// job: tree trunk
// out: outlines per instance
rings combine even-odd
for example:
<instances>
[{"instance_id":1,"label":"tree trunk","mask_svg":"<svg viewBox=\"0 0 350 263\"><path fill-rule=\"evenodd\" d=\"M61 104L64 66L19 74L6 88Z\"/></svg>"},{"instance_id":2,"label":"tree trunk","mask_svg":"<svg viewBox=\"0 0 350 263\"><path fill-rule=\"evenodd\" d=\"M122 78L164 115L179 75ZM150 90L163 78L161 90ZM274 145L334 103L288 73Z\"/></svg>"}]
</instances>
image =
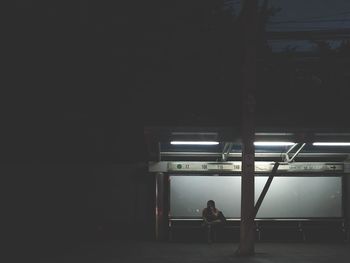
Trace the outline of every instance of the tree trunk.
<instances>
[{"instance_id":1,"label":"tree trunk","mask_svg":"<svg viewBox=\"0 0 350 263\"><path fill-rule=\"evenodd\" d=\"M257 41L258 27L257 23L258 19L257 4L257 0L245 0L242 12L242 20L244 28L245 56L243 70L243 85L242 132L242 183L241 188L242 192L241 201L241 215L240 238L240 242L239 247L236 253L240 256L246 256L254 254L254 243L255 239L254 222L254 194L255 190L254 186L255 150L254 146L255 132L255 101L254 92L257 82Z\"/></svg>"}]
</instances>

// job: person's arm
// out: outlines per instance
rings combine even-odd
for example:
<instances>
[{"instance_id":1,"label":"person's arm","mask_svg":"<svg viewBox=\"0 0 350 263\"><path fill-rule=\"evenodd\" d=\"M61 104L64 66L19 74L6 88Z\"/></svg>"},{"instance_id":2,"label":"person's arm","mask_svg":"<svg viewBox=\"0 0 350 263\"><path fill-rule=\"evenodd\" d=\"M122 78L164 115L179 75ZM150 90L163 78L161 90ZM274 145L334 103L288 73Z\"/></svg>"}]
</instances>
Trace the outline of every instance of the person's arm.
<instances>
[{"instance_id":1,"label":"person's arm","mask_svg":"<svg viewBox=\"0 0 350 263\"><path fill-rule=\"evenodd\" d=\"M208 223L207 216L206 218L207 214L206 211L207 213L206 209L203 209L202 213L202 217L205 223Z\"/></svg>"},{"instance_id":2,"label":"person's arm","mask_svg":"<svg viewBox=\"0 0 350 263\"><path fill-rule=\"evenodd\" d=\"M221 221L220 216L219 218L220 212L216 207L215 210L212 211L213 215L217 218L211 222L213 223L220 223Z\"/></svg>"},{"instance_id":3,"label":"person's arm","mask_svg":"<svg viewBox=\"0 0 350 263\"><path fill-rule=\"evenodd\" d=\"M219 211L218 215L219 219L222 223L226 223L226 219L223 213L221 212L223 211Z\"/></svg>"}]
</instances>

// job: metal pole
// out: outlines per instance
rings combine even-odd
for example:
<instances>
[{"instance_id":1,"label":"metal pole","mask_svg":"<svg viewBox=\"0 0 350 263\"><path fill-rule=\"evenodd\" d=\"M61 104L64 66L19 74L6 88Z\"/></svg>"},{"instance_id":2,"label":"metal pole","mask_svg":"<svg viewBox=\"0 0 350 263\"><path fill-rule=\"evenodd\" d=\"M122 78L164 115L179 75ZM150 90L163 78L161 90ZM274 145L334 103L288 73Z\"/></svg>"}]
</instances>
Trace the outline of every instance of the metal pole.
<instances>
[{"instance_id":1,"label":"metal pole","mask_svg":"<svg viewBox=\"0 0 350 263\"><path fill-rule=\"evenodd\" d=\"M306 144L307 143L303 143L302 145L292 157L293 158L289 159L288 163L289 162L292 162L304 147Z\"/></svg>"},{"instance_id":2,"label":"metal pole","mask_svg":"<svg viewBox=\"0 0 350 263\"><path fill-rule=\"evenodd\" d=\"M296 143L292 145L285 154L285 161L289 162L289 153L299 144Z\"/></svg>"},{"instance_id":3,"label":"metal pole","mask_svg":"<svg viewBox=\"0 0 350 263\"><path fill-rule=\"evenodd\" d=\"M256 204L255 203L253 218L255 218L263 201L275 175L277 171L280 164L281 163L276 162L268 179L262 191Z\"/></svg>"},{"instance_id":4,"label":"metal pole","mask_svg":"<svg viewBox=\"0 0 350 263\"><path fill-rule=\"evenodd\" d=\"M156 194L155 215L155 232L156 240L159 241L164 240L165 235L164 230L164 174L162 173L156 173Z\"/></svg>"}]
</instances>

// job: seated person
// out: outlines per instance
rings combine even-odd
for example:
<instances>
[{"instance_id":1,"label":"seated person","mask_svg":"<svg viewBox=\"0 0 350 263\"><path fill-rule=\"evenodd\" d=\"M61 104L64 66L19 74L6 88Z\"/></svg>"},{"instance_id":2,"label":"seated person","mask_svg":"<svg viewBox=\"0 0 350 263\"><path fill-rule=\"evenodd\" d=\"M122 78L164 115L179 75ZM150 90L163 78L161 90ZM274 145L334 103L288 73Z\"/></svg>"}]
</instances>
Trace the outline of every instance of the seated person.
<instances>
[{"instance_id":1,"label":"seated person","mask_svg":"<svg viewBox=\"0 0 350 263\"><path fill-rule=\"evenodd\" d=\"M207 239L210 244L212 240L212 238L213 233L212 229L221 226L225 223L226 220L222 212L218 210L215 206L215 202L213 200L209 200L207 203L207 207L203 209L202 213L203 221L204 219L203 226L207 228Z\"/></svg>"}]
</instances>

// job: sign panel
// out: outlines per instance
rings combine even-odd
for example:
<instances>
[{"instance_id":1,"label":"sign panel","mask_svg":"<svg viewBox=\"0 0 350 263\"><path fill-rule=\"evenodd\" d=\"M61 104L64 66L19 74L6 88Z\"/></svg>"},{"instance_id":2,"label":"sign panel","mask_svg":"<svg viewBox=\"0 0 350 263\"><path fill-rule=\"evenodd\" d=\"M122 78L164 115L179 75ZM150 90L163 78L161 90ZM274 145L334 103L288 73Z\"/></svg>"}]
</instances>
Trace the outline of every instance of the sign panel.
<instances>
[{"instance_id":1,"label":"sign panel","mask_svg":"<svg viewBox=\"0 0 350 263\"><path fill-rule=\"evenodd\" d=\"M167 162L167 172L208 172L228 173L232 173L241 172L242 166L241 162ZM278 169L278 172L340 172L344 171L344 163L331 163L309 162L299 162L297 163L281 163ZM271 172L275 162L255 162L255 172Z\"/></svg>"}]
</instances>

